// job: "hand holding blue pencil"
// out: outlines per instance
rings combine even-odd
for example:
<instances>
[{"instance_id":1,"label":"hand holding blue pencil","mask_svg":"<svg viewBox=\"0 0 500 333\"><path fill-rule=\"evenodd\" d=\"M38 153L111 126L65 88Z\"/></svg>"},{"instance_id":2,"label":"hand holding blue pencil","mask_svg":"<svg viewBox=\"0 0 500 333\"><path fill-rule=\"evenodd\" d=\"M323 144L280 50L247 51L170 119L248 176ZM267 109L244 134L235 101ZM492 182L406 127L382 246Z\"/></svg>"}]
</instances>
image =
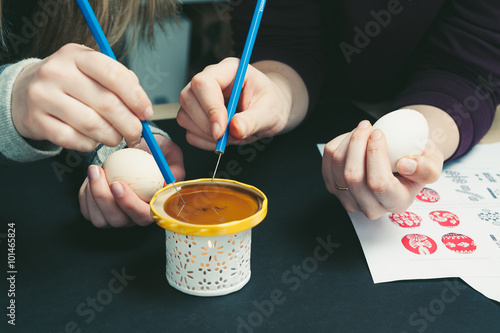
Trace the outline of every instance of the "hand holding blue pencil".
<instances>
[{"instance_id":1,"label":"hand holding blue pencil","mask_svg":"<svg viewBox=\"0 0 500 333\"><path fill-rule=\"evenodd\" d=\"M85 19L102 53L116 60L116 58L92 9L88 1L89 0L76 0ZM152 133L147 121L141 121L143 127L142 134L167 184L174 183L175 179L161 150Z\"/></svg>"},{"instance_id":2,"label":"hand holding blue pencil","mask_svg":"<svg viewBox=\"0 0 500 333\"><path fill-rule=\"evenodd\" d=\"M228 121L226 129L222 137L218 141L215 151L219 156L213 175L212 180L214 179L221 157L225 150L229 133L229 124L235 113L238 103L244 80L257 34L261 19L265 8L266 0L259 0L256 5L245 44L236 75L235 80L228 104L227 108L228 116Z\"/></svg>"}]
</instances>

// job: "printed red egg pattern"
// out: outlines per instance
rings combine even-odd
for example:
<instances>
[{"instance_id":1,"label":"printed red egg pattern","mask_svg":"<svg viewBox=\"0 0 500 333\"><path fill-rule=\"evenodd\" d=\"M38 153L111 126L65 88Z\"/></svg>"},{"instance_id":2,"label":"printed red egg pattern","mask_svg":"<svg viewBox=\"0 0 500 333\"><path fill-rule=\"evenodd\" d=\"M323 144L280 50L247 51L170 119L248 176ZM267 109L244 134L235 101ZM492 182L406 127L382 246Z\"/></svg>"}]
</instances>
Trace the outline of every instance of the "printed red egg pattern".
<instances>
[{"instance_id":1,"label":"printed red egg pattern","mask_svg":"<svg viewBox=\"0 0 500 333\"><path fill-rule=\"evenodd\" d=\"M412 212L407 211L407 212L399 214L394 213L389 215L389 219L393 222L401 227L406 228L414 228L420 226L422 219L420 216Z\"/></svg>"},{"instance_id":2,"label":"printed red egg pattern","mask_svg":"<svg viewBox=\"0 0 500 333\"><path fill-rule=\"evenodd\" d=\"M425 235L419 234L410 234L403 237L401 241L405 248L411 252L420 255L430 255L434 253L437 249L437 245L435 241L431 238Z\"/></svg>"},{"instance_id":3,"label":"printed red egg pattern","mask_svg":"<svg viewBox=\"0 0 500 333\"><path fill-rule=\"evenodd\" d=\"M468 254L474 252L477 248L475 243L473 239L467 236L462 234L452 233L448 233L442 237L442 241L445 246L452 251L458 253Z\"/></svg>"},{"instance_id":4,"label":"printed red egg pattern","mask_svg":"<svg viewBox=\"0 0 500 333\"><path fill-rule=\"evenodd\" d=\"M429 215L430 219L435 222L439 223L439 225L446 227L454 227L458 225L459 225L460 221L459 217L455 214L448 211L432 211Z\"/></svg>"},{"instance_id":5,"label":"printed red egg pattern","mask_svg":"<svg viewBox=\"0 0 500 333\"><path fill-rule=\"evenodd\" d=\"M440 200L440 196L439 195L436 191L429 188L425 188L425 187L417 194L416 199L417 199L424 202L433 203L437 202Z\"/></svg>"}]
</instances>

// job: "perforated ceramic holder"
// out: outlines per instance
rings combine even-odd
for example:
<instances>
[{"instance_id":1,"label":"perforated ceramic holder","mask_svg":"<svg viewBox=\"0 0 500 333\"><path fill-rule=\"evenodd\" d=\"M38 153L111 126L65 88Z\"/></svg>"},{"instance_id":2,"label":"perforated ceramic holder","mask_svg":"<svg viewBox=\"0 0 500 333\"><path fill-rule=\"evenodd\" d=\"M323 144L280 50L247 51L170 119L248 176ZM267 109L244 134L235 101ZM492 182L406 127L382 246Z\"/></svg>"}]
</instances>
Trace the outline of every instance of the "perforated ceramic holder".
<instances>
[{"instance_id":1,"label":"perforated ceramic holder","mask_svg":"<svg viewBox=\"0 0 500 333\"><path fill-rule=\"evenodd\" d=\"M234 221L218 224L205 225L188 223L177 220L175 216L171 216L163 209L166 200L177 193L171 185L157 192L150 203L152 216L156 223L166 230L166 277L169 284L173 287L185 293L198 296L220 296L240 290L249 281L251 274L250 266L251 244L251 229L262 221L267 213L267 197L257 188L236 181L221 179L198 179L189 181L175 183L176 187L180 192L183 186L210 184L224 185L249 195L258 201L259 207L256 213L242 220Z\"/></svg>"}]
</instances>

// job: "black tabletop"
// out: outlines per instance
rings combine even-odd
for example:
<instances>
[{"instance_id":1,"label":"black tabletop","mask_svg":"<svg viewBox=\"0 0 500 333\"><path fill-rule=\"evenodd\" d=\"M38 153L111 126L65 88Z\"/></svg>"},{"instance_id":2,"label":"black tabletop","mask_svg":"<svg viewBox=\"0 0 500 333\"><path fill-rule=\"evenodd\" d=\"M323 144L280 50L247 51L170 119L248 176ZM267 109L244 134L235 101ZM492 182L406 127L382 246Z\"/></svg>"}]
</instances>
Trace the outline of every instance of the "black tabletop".
<instances>
[{"instance_id":1,"label":"black tabletop","mask_svg":"<svg viewBox=\"0 0 500 333\"><path fill-rule=\"evenodd\" d=\"M421 280L374 284L350 219L335 197L327 192L321 176L321 157L316 145L354 128L366 115L347 102L323 103L298 129L288 134L242 146L228 146L217 175L257 186L269 199L268 216L252 232L251 279L240 291L228 295L208 298L187 295L169 286L165 277L165 232L156 225L123 229L95 229L79 212L77 192L85 176L82 155L67 150L54 159L0 168L0 258L3 278L0 287L2 332L329 332L497 332L500 327L500 304L488 299L457 278ZM211 177L216 161L216 154L189 146L184 139L184 131L172 120L156 122L183 148L188 179Z\"/></svg>"}]
</instances>

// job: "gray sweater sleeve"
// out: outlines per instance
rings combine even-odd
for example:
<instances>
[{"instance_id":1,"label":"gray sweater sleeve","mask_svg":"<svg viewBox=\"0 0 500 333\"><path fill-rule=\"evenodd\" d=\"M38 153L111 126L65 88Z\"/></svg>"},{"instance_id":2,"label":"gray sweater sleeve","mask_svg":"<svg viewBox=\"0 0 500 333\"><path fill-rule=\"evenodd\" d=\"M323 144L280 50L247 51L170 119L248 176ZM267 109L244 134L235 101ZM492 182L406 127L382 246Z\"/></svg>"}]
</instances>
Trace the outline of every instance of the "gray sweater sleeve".
<instances>
[{"instance_id":1,"label":"gray sweater sleeve","mask_svg":"<svg viewBox=\"0 0 500 333\"><path fill-rule=\"evenodd\" d=\"M12 118L12 111L11 107L13 86L18 76L24 68L31 64L38 62L41 59L31 58L19 62L14 64L6 65L0 67L0 164L5 164L15 162L30 162L54 156L60 153L62 148L48 141L31 141L24 138L19 134L14 125Z\"/></svg>"}]
</instances>

